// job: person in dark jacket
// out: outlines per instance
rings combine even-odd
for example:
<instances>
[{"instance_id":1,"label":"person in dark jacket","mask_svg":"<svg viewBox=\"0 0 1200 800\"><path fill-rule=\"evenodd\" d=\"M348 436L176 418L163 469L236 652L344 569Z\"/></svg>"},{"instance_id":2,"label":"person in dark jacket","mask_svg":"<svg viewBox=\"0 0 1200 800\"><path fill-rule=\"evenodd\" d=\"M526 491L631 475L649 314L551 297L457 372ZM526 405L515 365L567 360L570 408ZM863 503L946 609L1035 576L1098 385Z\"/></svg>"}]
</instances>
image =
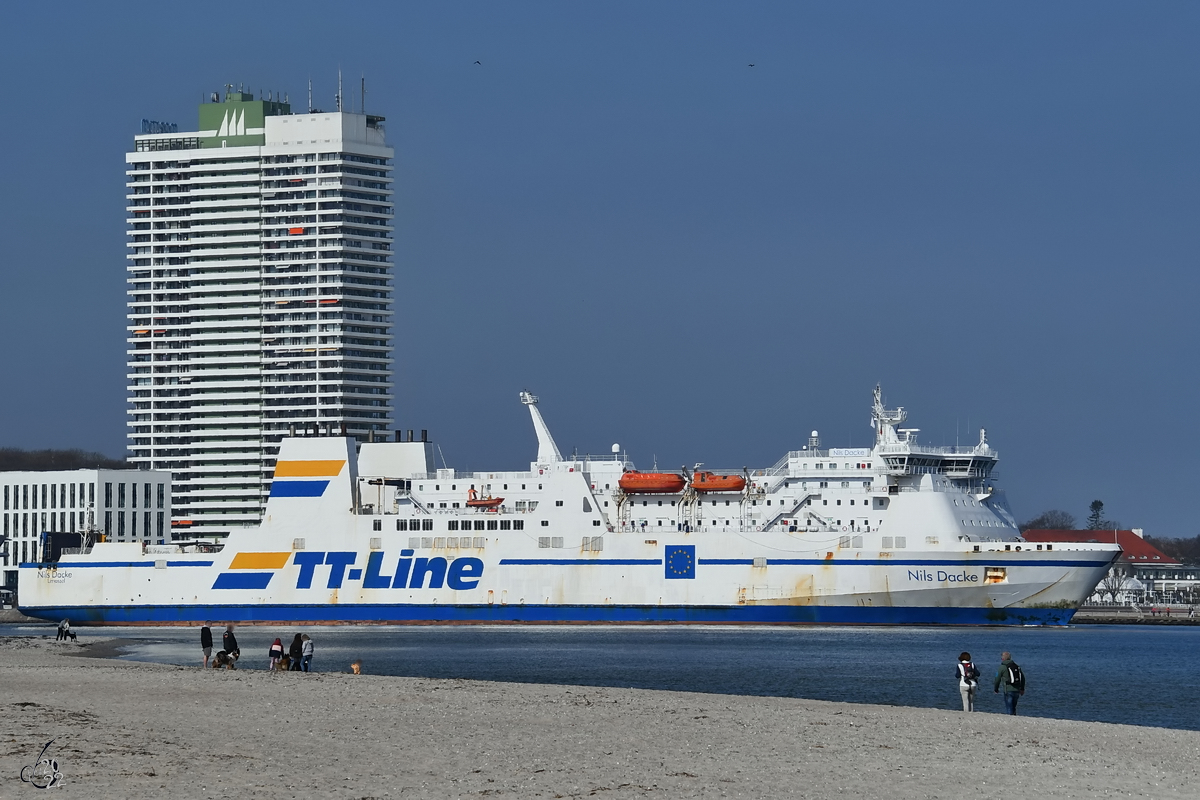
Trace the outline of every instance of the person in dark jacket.
<instances>
[{"instance_id":1,"label":"person in dark jacket","mask_svg":"<svg viewBox=\"0 0 1200 800\"><path fill-rule=\"evenodd\" d=\"M290 666L289 671L301 671L301 664L303 653L303 649L302 634L296 633L289 647Z\"/></svg>"},{"instance_id":2,"label":"person in dark jacket","mask_svg":"<svg viewBox=\"0 0 1200 800\"><path fill-rule=\"evenodd\" d=\"M1012 660L1010 652L1004 651L1002 655L1001 664L994 679L994 692L999 693L1003 686L1005 708L1008 714L1017 716L1017 705L1019 697L1024 694L1024 686L1010 682L1010 675L1009 666L1017 666Z\"/></svg>"},{"instance_id":3,"label":"person in dark jacket","mask_svg":"<svg viewBox=\"0 0 1200 800\"><path fill-rule=\"evenodd\" d=\"M240 656L240 649L234 634L234 627L231 623L227 628L223 635L223 650L230 655L236 658Z\"/></svg>"},{"instance_id":4,"label":"person in dark jacket","mask_svg":"<svg viewBox=\"0 0 1200 800\"><path fill-rule=\"evenodd\" d=\"M207 668L212 654L213 641L212 633L210 627L206 624L201 628L200 635L201 645L204 658L204 667Z\"/></svg>"}]
</instances>

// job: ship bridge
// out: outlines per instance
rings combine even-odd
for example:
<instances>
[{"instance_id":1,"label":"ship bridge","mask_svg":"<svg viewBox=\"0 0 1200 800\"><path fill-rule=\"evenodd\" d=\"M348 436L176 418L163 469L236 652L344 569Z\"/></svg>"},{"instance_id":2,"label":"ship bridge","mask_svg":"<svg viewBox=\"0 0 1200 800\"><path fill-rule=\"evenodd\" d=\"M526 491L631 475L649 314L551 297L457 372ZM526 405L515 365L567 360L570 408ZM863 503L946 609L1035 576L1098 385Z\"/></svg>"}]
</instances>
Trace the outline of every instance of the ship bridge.
<instances>
[{"instance_id":1,"label":"ship bridge","mask_svg":"<svg viewBox=\"0 0 1200 800\"><path fill-rule=\"evenodd\" d=\"M882 400L881 388L876 386L872 411L872 426L876 432L876 445L873 452L883 461L883 471L890 476L941 475L953 480L985 480L989 478L998 460L998 453L987 444L986 429L980 428L978 444L971 446L931 447L917 444L916 438L919 428L897 428L906 418L905 408L886 409Z\"/></svg>"}]
</instances>

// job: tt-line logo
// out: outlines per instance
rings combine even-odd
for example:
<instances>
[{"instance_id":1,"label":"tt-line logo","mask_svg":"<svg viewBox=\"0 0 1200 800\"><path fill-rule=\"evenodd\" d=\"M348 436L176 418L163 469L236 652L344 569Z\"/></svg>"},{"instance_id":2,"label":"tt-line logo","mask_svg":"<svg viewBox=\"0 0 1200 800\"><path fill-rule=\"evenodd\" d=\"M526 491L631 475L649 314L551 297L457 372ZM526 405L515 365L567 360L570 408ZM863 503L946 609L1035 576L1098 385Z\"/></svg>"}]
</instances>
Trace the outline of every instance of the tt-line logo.
<instances>
[{"instance_id":1,"label":"tt-line logo","mask_svg":"<svg viewBox=\"0 0 1200 800\"><path fill-rule=\"evenodd\" d=\"M359 554L351 551L342 552L298 551L293 555L293 564L300 567L296 583L296 589L311 589L319 567L329 566L325 588L340 589L346 580L361 580L363 588L438 589L445 587L454 590L467 590L476 588L484 572L484 561L474 557L460 557L448 562L444 557L415 557L414 549L404 549L390 574L385 574L384 553L376 550L369 554L365 568L352 568Z\"/></svg>"}]
</instances>

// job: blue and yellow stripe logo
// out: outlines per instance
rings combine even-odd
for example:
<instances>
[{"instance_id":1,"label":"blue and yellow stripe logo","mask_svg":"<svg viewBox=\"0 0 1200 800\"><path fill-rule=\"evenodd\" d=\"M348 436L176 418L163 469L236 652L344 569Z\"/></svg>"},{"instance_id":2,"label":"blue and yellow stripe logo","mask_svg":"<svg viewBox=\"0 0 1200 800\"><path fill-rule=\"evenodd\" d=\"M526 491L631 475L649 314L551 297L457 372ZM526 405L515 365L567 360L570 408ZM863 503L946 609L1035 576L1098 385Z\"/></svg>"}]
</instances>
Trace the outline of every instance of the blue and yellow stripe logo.
<instances>
[{"instance_id":1,"label":"blue and yellow stripe logo","mask_svg":"<svg viewBox=\"0 0 1200 800\"><path fill-rule=\"evenodd\" d=\"M212 588L217 589L265 589L276 572L286 565L291 555L291 552L243 552L235 555L227 571L219 574Z\"/></svg>"},{"instance_id":2,"label":"blue and yellow stripe logo","mask_svg":"<svg viewBox=\"0 0 1200 800\"><path fill-rule=\"evenodd\" d=\"M277 462L270 494L271 497L321 497L333 477L337 476L345 464L346 460L291 460ZM324 478L324 480L311 480L311 478Z\"/></svg>"}]
</instances>

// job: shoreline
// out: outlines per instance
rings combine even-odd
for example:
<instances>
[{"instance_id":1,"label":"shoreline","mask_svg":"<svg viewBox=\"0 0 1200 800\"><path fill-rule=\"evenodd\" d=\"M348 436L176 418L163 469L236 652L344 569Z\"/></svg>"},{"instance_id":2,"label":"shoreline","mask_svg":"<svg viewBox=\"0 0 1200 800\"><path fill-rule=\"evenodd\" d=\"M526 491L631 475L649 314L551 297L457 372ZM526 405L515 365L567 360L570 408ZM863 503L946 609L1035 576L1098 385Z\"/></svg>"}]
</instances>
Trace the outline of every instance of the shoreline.
<instances>
[{"instance_id":1,"label":"shoreline","mask_svg":"<svg viewBox=\"0 0 1200 800\"><path fill-rule=\"evenodd\" d=\"M756 696L322 673L272 673L260 670L222 671L120 660L100 654L119 650L120 638L79 645L91 657L75 658L41 637L1 637L0 672L8 699L0 709L10 740L0 752L0 781L11 780L50 738L65 778L64 794L93 798L153 797L175 792L273 798L284 792L348 798L417 797L757 797L956 798L968 790L974 798L1089 798L1108 792L1137 797L1190 797L1199 778L1200 732L1063 720Z\"/></svg>"}]
</instances>

